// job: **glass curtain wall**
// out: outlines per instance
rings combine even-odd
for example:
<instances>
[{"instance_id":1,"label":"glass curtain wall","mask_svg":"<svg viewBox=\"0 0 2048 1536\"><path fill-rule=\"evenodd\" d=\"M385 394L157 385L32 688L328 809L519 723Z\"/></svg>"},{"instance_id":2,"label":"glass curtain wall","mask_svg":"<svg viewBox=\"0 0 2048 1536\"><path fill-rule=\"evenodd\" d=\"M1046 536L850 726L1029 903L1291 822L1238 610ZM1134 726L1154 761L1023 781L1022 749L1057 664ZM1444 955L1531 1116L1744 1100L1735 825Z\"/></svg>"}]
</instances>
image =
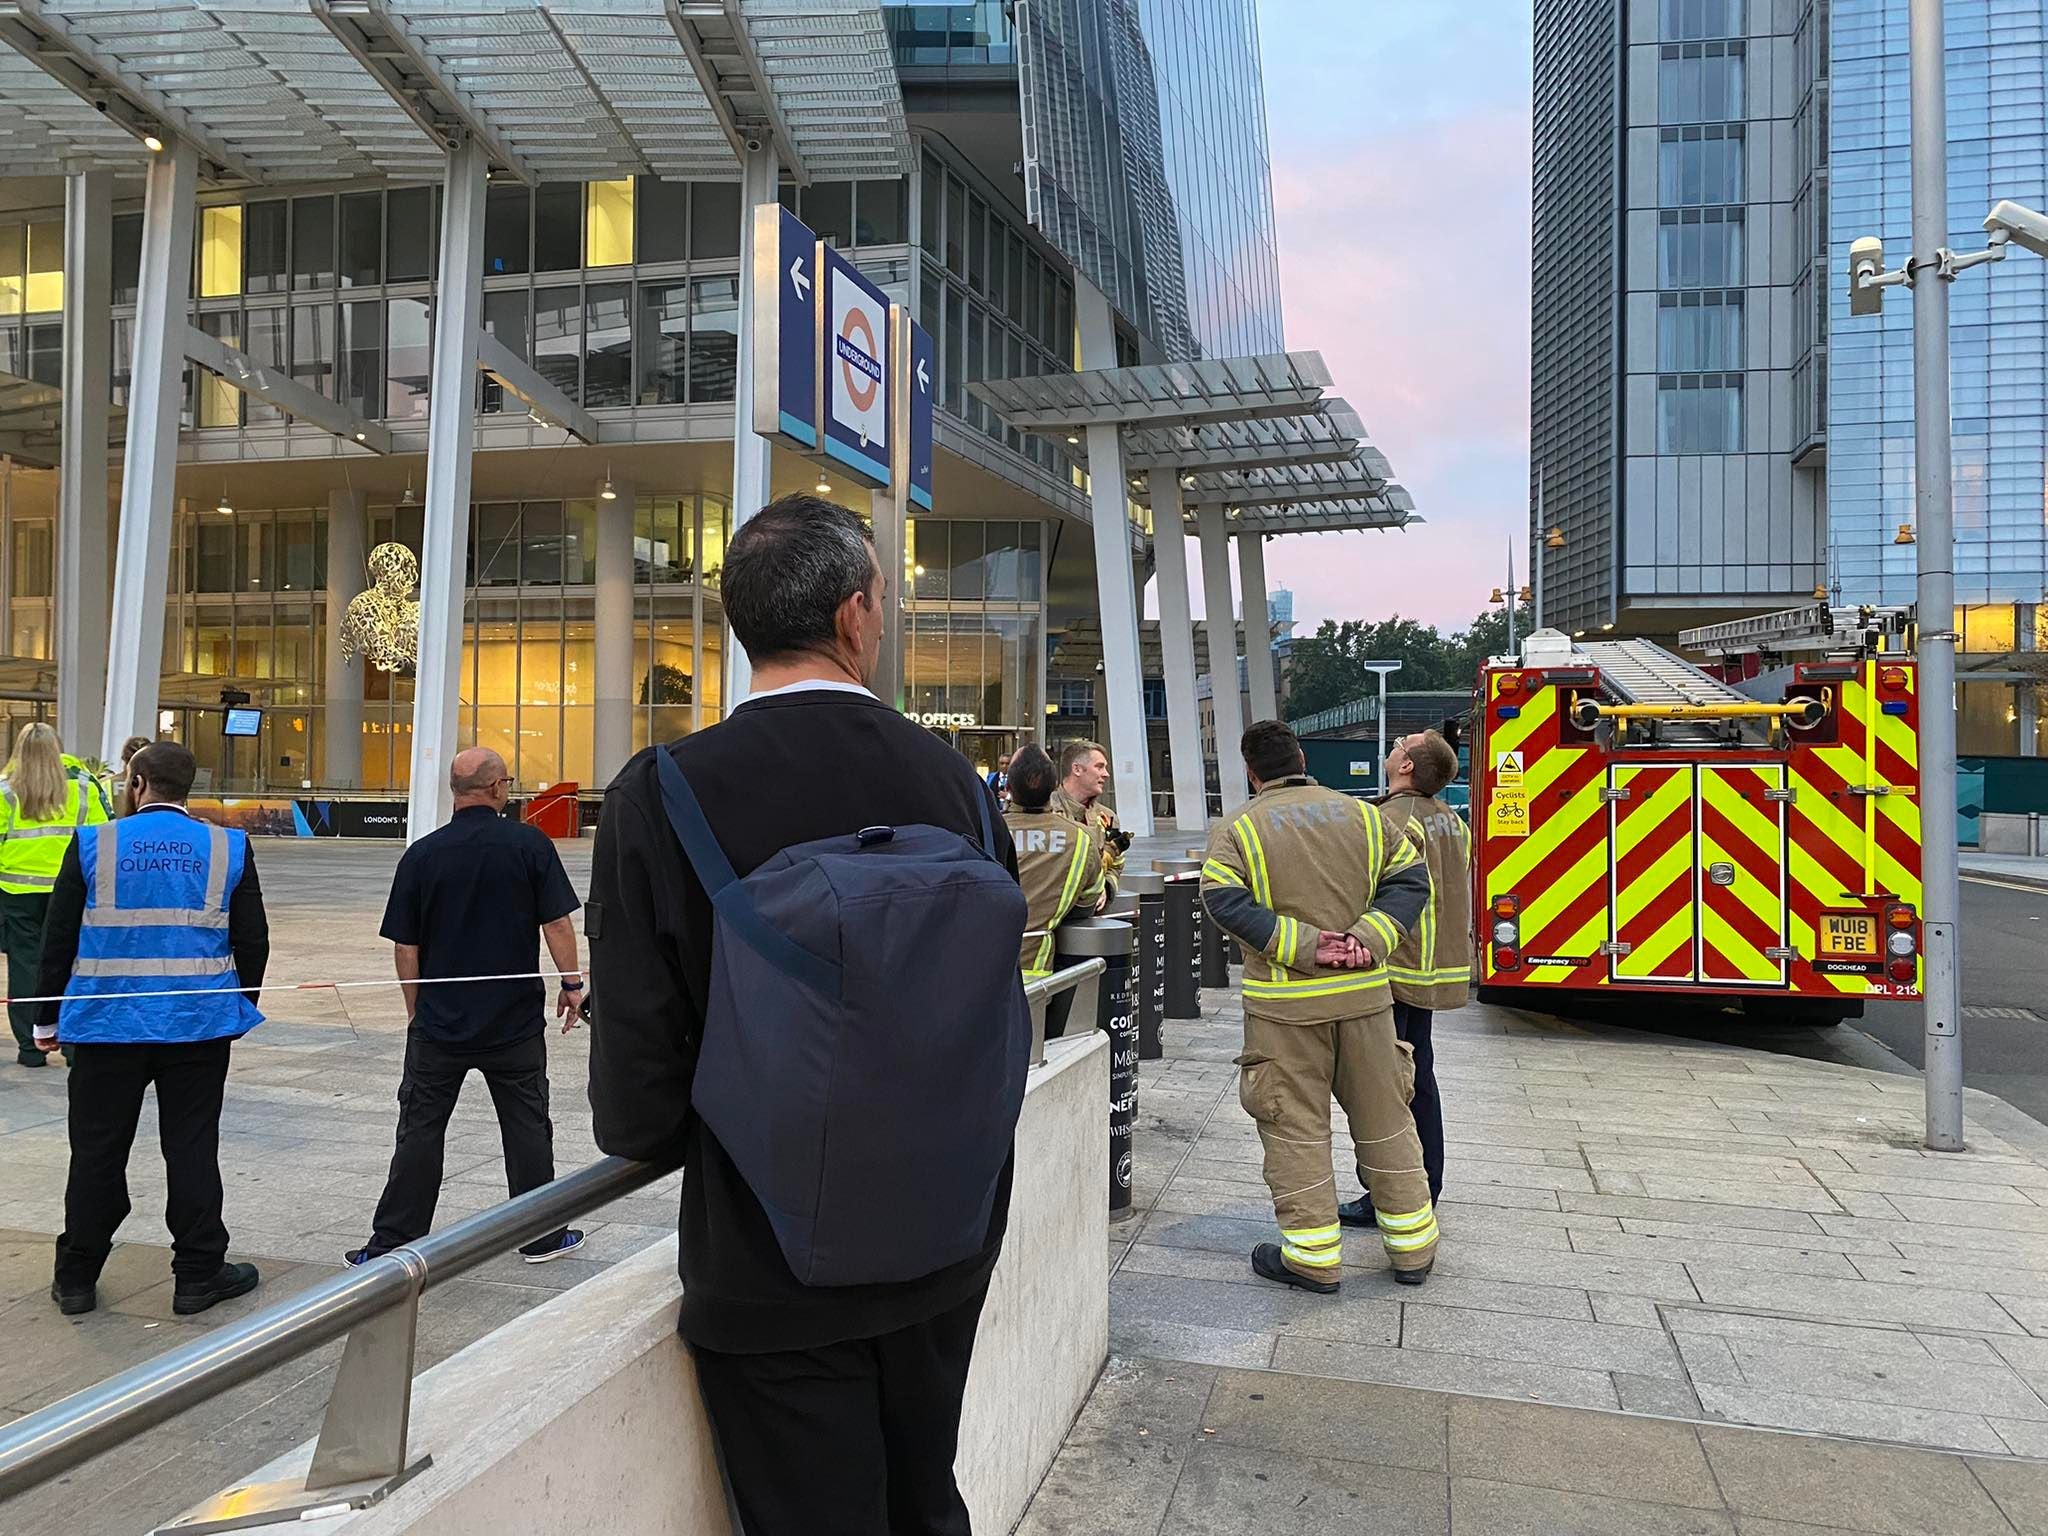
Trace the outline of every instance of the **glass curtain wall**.
<instances>
[{"instance_id":1,"label":"glass curtain wall","mask_svg":"<svg viewBox=\"0 0 2048 1536\"><path fill-rule=\"evenodd\" d=\"M971 758L990 757L1038 734L1045 708L1037 688L1044 645L1043 558L1046 526L1038 522L976 522L915 519L906 530L905 713L958 741Z\"/></svg>"}]
</instances>

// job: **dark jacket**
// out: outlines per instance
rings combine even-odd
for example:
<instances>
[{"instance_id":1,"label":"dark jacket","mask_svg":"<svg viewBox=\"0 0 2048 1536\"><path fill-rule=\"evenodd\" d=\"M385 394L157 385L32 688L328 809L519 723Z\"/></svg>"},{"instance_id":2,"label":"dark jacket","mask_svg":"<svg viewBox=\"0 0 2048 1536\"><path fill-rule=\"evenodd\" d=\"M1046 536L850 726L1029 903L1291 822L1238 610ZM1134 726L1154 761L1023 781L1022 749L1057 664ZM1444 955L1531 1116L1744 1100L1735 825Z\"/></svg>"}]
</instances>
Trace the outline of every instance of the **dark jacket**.
<instances>
[{"instance_id":1,"label":"dark jacket","mask_svg":"<svg viewBox=\"0 0 2048 1536\"><path fill-rule=\"evenodd\" d=\"M1015 874L1015 857L990 794L965 761L939 738L868 696L839 692L812 692L750 700L719 725L632 758L607 791L597 838L584 922L590 946L593 1007L590 1092L596 1142L606 1154L683 1162L679 1267L685 1289L678 1329L689 1341L715 1351L741 1353L804 1349L892 1332L952 1309L987 1282L1007 1224L1012 1169L1005 1169L982 1253L921 1280L897 1285L815 1288L792 1276L761 1208L716 1138L688 1111L710 977L712 938L711 906L664 817L652 752L668 750L683 769L734 869L743 877L787 847L879 825L930 824L978 838L981 823L974 797L985 798L1004 866Z\"/></svg>"},{"instance_id":2,"label":"dark jacket","mask_svg":"<svg viewBox=\"0 0 2048 1536\"><path fill-rule=\"evenodd\" d=\"M76 960L86 898L86 890L76 838L67 846L50 899L45 922L37 996L54 997L64 993ZM229 940L238 978L251 1002L256 1000L267 965L269 936L252 843L245 855L242 873L229 898ZM32 1005L39 1018L33 1022L46 1029L59 1004ZM180 807L144 806L136 815L184 815Z\"/></svg>"}]
</instances>

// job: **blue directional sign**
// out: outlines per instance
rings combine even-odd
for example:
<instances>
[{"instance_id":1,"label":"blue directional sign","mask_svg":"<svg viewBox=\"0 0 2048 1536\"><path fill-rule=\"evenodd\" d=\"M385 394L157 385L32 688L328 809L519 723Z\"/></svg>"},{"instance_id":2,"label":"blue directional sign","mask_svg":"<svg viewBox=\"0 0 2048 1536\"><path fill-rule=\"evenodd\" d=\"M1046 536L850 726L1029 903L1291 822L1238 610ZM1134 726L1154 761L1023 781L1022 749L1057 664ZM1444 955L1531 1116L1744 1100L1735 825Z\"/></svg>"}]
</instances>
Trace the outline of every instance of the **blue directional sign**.
<instances>
[{"instance_id":1,"label":"blue directional sign","mask_svg":"<svg viewBox=\"0 0 2048 1536\"><path fill-rule=\"evenodd\" d=\"M908 407L909 479L909 499L913 507L929 512L933 507L934 414L936 359L932 337L914 320L904 316L906 364L905 383Z\"/></svg>"},{"instance_id":2,"label":"blue directional sign","mask_svg":"<svg viewBox=\"0 0 2048 1536\"><path fill-rule=\"evenodd\" d=\"M885 490L891 483L891 390L890 299L863 276L847 258L827 246L822 252L823 290L822 424L824 453L859 480Z\"/></svg>"},{"instance_id":3,"label":"blue directional sign","mask_svg":"<svg viewBox=\"0 0 2048 1536\"><path fill-rule=\"evenodd\" d=\"M751 418L754 431L803 453L815 453L819 446L818 413L818 241L816 235L780 204L761 204L754 209L754 368Z\"/></svg>"}]
</instances>

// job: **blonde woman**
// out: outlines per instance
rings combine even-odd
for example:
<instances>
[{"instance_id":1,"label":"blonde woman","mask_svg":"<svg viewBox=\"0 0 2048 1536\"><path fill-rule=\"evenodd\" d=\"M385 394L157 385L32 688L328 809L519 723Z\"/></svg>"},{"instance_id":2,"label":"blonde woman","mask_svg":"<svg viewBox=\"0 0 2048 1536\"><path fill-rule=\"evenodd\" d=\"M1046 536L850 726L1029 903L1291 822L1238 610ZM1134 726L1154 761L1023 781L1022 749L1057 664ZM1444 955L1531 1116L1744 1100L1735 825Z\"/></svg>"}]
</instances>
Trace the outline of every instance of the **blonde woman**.
<instances>
[{"instance_id":1,"label":"blonde woman","mask_svg":"<svg viewBox=\"0 0 2048 1536\"><path fill-rule=\"evenodd\" d=\"M45 915L65 851L78 828L107 820L104 803L96 785L69 769L55 730L45 722L35 722L21 730L0 781L0 940L6 947L9 995L32 996L37 985ZM29 1007L9 1004L9 1022L17 1042L19 1064L25 1067L45 1067L48 1055L35 1044Z\"/></svg>"}]
</instances>

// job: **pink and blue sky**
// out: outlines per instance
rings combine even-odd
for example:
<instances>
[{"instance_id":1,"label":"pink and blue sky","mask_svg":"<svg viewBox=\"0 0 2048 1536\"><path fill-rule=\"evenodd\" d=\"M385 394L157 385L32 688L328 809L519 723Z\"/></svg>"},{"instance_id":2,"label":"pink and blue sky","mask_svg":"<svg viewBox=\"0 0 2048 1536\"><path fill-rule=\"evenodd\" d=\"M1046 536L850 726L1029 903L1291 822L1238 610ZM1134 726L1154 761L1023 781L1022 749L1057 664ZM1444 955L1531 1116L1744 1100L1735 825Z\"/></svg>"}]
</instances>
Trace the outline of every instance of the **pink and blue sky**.
<instances>
[{"instance_id":1,"label":"pink and blue sky","mask_svg":"<svg viewBox=\"0 0 2048 1536\"><path fill-rule=\"evenodd\" d=\"M1342 397L1349 400L1429 522L1411 531L1292 537L1268 541L1268 584L1294 590L1298 622L1402 615L1454 629L1468 622L1503 578L1506 542L1522 524L1528 484L1530 9L1525 0L1258 0L1288 346L1322 351Z\"/></svg>"}]
</instances>

